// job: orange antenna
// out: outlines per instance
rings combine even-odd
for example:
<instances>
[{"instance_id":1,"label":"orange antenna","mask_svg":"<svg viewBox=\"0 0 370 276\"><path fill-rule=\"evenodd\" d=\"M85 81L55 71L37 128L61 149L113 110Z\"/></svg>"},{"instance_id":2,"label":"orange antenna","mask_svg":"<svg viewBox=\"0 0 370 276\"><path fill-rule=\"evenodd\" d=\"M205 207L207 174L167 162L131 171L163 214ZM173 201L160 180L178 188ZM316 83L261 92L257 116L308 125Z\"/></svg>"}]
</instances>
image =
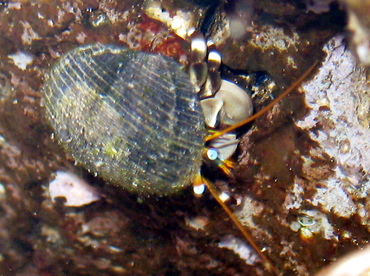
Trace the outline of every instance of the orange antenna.
<instances>
[{"instance_id":1,"label":"orange antenna","mask_svg":"<svg viewBox=\"0 0 370 276\"><path fill-rule=\"evenodd\" d=\"M259 255L263 262L263 264L268 271L273 271L276 275L280 275L279 271L277 269L273 264L261 251L257 244L256 244L251 236L226 204L221 200L212 184L210 183L206 180L203 181L212 195L227 214L234 224L257 253Z\"/></svg>"},{"instance_id":2,"label":"orange antenna","mask_svg":"<svg viewBox=\"0 0 370 276\"><path fill-rule=\"evenodd\" d=\"M303 81L313 70L316 66L318 62L317 60L309 69L286 90L274 100L272 102L262 109L255 114L243 121L235 125L229 127L225 129L218 131L215 133L205 138L206 141L209 141L218 137L224 134L240 127L254 120L264 114L269 110L271 109L271 107L277 103L300 85Z\"/></svg>"}]
</instances>

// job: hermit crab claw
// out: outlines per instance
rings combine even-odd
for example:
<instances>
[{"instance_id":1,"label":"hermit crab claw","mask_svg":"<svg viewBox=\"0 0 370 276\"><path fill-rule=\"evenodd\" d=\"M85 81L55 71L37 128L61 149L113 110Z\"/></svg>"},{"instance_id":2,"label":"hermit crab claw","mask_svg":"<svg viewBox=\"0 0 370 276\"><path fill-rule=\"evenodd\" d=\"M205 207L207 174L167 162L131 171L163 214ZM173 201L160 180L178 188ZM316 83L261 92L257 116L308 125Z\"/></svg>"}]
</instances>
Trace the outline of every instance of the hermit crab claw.
<instances>
[{"instance_id":1,"label":"hermit crab claw","mask_svg":"<svg viewBox=\"0 0 370 276\"><path fill-rule=\"evenodd\" d=\"M221 86L219 90L214 97L222 100L223 104L219 114L220 118L220 122L221 128L234 125L243 121L252 115L253 111L253 104L251 99L249 95L241 88L235 84L229 81L222 80Z\"/></svg>"},{"instance_id":2,"label":"hermit crab claw","mask_svg":"<svg viewBox=\"0 0 370 276\"><path fill-rule=\"evenodd\" d=\"M211 128L215 128L218 122L221 129L223 128L234 125L246 119L252 115L253 111L253 106L252 101L249 95L241 88L235 84L226 80L222 80L220 89L215 95L215 96L201 100L201 104L207 126Z\"/></svg>"},{"instance_id":3,"label":"hermit crab claw","mask_svg":"<svg viewBox=\"0 0 370 276\"><path fill-rule=\"evenodd\" d=\"M211 128L216 128L221 129L240 123L252 115L253 111L253 105L250 96L241 88L235 84L226 80L222 80L220 88L213 97L203 99L200 103L203 110L206 125ZM239 140L236 138L236 134L228 132L217 138L211 140L209 145L217 154L217 159L222 160L226 160L233 155L238 145Z\"/></svg>"},{"instance_id":4,"label":"hermit crab claw","mask_svg":"<svg viewBox=\"0 0 370 276\"><path fill-rule=\"evenodd\" d=\"M218 115L220 111L223 106L223 102L221 98L209 97L211 98L202 99L200 103L203 110L206 125L211 128L215 128L218 121Z\"/></svg>"}]
</instances>

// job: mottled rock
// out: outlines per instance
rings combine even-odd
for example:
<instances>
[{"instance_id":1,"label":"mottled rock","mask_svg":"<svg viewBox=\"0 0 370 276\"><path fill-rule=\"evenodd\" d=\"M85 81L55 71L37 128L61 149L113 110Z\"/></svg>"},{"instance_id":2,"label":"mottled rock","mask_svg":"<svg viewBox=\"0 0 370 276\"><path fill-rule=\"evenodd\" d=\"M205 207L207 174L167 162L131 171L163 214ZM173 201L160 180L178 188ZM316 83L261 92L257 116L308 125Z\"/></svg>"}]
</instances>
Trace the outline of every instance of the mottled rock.
<instances>
[{"instance_id":1,"label":"mottled rock","mask_svg":"<svg viewBox=\"0 0 370 276\"><path fill-rule=\"evenodd\" d=\"M295 101L296 114L277 125L267 127L265 119L257 120L251 132L245 136L244 152L240 161L239 180L247 185L243 189L249 190L241 209L237 213L240 219L258 239L260 246L267 248L266 253L285 275L293 275L295 271L300 275L310 275L329 262L334 261L344 253L367 244L369 232L369 213L368 206L370 161L367 154L370 145L368 140L369 130L369 83L364 70L358 66L354 57L346 47L341 36L332 38L323 48L326 57L311 80L305 82L297 95L292 95L284 102ZM286 111L282 102L276 117L282 116ZM297 106L302 109L298 113Z\"/></svg>"}]
</instances>

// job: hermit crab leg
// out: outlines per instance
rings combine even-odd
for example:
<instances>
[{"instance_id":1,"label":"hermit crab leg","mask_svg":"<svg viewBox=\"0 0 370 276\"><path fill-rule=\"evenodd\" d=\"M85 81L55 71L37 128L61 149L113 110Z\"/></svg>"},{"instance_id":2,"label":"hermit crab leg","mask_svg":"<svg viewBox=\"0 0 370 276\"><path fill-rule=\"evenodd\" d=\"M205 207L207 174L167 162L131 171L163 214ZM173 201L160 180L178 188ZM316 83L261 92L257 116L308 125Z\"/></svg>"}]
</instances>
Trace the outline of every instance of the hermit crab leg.
<instances>
[{"instance_id":1,"label":"hermit crab leg","mask_svg":"<svg viewBox=\"0 0 370 276\"><path fill-rule=\"evenodd\" d=\"M254 120L264 114L269 110L276 104L285 97L291 92L298 87L299 87L304 80L313 70L316 66L318 62L315 62L307 71L280 95L274 100L269 104L258 112L252 116L236 124L222 130L218 131L213 134L206 137L206 141L209 141L221 136L222 135L226 133L234 130Z\"/></svg>"},{"instance_id":2,"label":"hermit crab leg","mask_svg":"<svg viewBox=\"0 0 370 276\"><path fill-rule=\"evenodd\" d=\"M191 48L191 56L190 54L188 73L189 71L190 80L193 85L195 90L198 94L200 99L213 96L220 88L221 84L221 77L219 71L221 64L221 57L220 53L216 50L216 46L214 45L213 41L209 40L206 43L205 37L199 32L192 28L188 32L188 37L191 42L190 44Z\"/></svg>"}]
</instances>

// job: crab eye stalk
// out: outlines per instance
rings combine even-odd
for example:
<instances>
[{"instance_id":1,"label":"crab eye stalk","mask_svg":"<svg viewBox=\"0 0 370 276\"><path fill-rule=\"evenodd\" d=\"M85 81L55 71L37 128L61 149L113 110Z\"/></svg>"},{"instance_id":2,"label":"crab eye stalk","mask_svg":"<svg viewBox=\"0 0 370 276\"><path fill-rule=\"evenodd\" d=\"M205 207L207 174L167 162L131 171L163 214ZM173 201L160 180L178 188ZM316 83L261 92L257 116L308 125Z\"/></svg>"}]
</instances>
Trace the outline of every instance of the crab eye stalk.
<instances>
[{"instance_id":1,"label":"crab eye stalk","mask_svg":"<svg viewBox=\"0 0 370 276\"><path fill-rule=\"evenodd\" d=\"M207 156L209 160L213 161L218 159L219 155L218 151L214 148L209 148L207 151L206 156Z\"/></svg>"}]
</instances>

